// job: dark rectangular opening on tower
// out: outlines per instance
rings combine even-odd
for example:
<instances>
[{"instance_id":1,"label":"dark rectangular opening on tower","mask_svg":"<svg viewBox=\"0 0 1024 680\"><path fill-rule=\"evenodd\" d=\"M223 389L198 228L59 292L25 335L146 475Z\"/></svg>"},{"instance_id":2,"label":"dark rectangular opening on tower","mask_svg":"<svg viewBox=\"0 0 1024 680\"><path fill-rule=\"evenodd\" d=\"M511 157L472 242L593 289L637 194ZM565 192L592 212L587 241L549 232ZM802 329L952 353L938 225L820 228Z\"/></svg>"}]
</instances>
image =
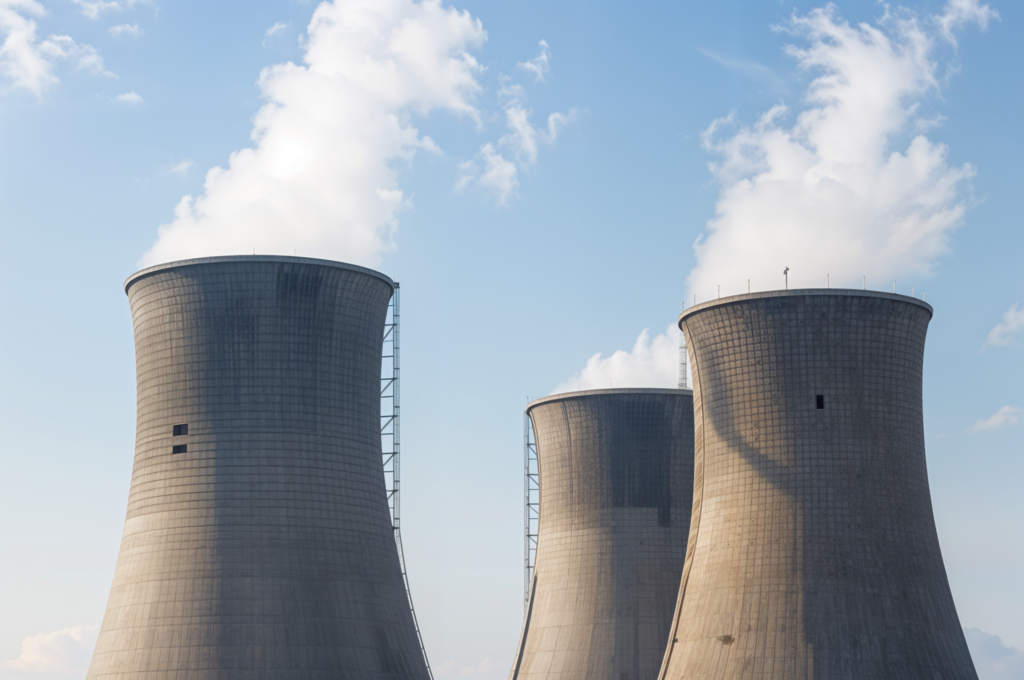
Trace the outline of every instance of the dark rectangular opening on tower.
<instances>
[{"instance_id":1,"label":"dark rectangular opening on tower","mask_svg":"<svg viewBox=\"0 0 1024 680\"><path fill-rule=\"evenodd\" d=\"M173 436L179 436L188 435L188 424L173 425Z\"/></svg>"},{"instance_id":2,"label":"dark rectangular opening on tower","mask_svg":"<svg viewBox=\"0 0 1024 680\"><path fill-rule=\"evenodd\" d=\"M816 408L820 410L825 408L824 407L824 395L816 395Z\"/></svg>"},{"instance_id":3,"label":"dark rectangular opening on tower","mask_svg":"<svg viewBox=\"0 0 1024 680\"><path fill-rule=\"evenodd\" d=\"M172 454L187 453L187 445L174 445L172 449Z\"/></svg>"}]
</instances>

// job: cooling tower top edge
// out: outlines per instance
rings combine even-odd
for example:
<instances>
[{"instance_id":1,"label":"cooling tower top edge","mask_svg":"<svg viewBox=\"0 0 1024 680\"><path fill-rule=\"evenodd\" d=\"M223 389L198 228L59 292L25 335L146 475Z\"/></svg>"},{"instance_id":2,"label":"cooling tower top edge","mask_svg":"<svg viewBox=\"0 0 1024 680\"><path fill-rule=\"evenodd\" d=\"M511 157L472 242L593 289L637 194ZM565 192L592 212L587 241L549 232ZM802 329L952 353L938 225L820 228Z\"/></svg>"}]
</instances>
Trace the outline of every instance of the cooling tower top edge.
<instances>
[{"instance_id":1,"label":"cooling tower top edge","mask_svg":"<svg viewBox=\"0 0 1024 680\"><path fill-rule=\"evenodd\" d=\"M827 289L798 289L769 291L731 296L715 299L700 303L682 312L678 317L677 324L681 329L683 320L692 315L714 307L744 302L752 300L778 298L782 297L821 296L865 297L886 299L921 306L932 316L934 312L932 306L920 299L899 294L855 289L825 288Z\"/></svg>"},{"instance_id":2,"label":"cooling tower top edge","mask_svg":"<svg viewBox=\"0 0 1024 680\"><path fill-rule=\"evenodd\" d=\"M393 280L382 273L372 269L352 264L332 260L292 256L266 255L232 255L187 259L158 264L135 272L125 280L124 287L126 295L132 284L141 279L161 271L197 265L227 262L275 262L297 264L308 264L349 270L363 273L380 279L387 283L393 290L396 286Z\"/></svg>"},{"instance_id":3,"label":"cooling tower top edge","mask_svg":"<svg viewBox=\"0 0 1024 680\"><path fill-rule=\"evenodd\" d=\"M559 393L536 399L528 403L526 410L527 414L534 407L544 404L558 401L583 397L619 394L671 394L692 395L691 389L645 388L608 388Z\"/></svg>"}]
</instances>

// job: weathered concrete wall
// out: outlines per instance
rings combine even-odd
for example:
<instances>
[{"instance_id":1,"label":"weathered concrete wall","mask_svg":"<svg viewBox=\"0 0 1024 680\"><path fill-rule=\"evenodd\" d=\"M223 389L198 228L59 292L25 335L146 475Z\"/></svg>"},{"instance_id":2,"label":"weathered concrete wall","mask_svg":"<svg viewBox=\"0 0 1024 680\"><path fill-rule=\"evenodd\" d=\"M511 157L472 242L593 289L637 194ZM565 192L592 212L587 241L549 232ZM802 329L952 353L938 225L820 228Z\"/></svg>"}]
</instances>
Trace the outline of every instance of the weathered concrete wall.
<instances>
[{"instance_id":1,"label":"weathered concrete wall","mask_svg":"<svg viewBox=\"0 0 1024 680\"><path fill-rule=\"evenodd\" d=\"M905 296L833 289L764 293L726 298L694 307L680 317L694 369L696 475L689 552L661 678L680 679L977 679L948 586L934 524L926 467L922 411L922 368L926 329L933 312L929 305Z\"/></svg>"},{"instance_id":2,"label":"weathered concrete wall","mask_svg":"<svg viewBox=\"0 0 1024 680\"><path fill-rule=\"evenodd\" d=\"M137 369L137 439L126 523L110 596L88 675L90 679L176 680L281 679L402 679L427 677L404 589L385 495L380 433L380 380L383 325L392 288L390 280L372 270L320 260L264 256L243 256L184 261L140 271L126 283L134 323ZM173 436L174 425L188 424L188 435ZM173 446L187 446L186 453L172 453Z\"/></svg>"},{"instance_id":3,"label":"weathered concrete wall","mask_svg":"<svg viewBox=\"0 0 1024 680\"><path fill-rule=\"evenodd\" d=\"M540 524L534 583L527 619L510 675L513 680L654 680L662 659L683 564L691 509L693 470L693 399L690 390L615 389L562 394L532 402L528 408L537 441L540 482Z\"/></svg>"}]
</instances>

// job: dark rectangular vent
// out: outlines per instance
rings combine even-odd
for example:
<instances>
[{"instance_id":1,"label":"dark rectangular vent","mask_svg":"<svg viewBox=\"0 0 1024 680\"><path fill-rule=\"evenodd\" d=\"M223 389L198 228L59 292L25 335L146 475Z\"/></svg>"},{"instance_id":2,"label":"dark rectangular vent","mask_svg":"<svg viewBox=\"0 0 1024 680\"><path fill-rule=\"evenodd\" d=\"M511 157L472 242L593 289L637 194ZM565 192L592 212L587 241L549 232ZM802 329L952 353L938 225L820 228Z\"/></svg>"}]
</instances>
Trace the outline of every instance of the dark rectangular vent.
<instances>
[{"instance_id":1,"label":"dark rectangular vent","mask_svg":"<svg viewBox=\"0 0 1024 680\"><path fill-rule=\"evenodd\" d=\"M825 408L824 407L824 395L816 395L816 408L820 410Z\"/></svg>"},{"instance_id":2,"label":"dark rectangular vent","mask_svg":"<svg viewBox=\"0 0 1024 680\"><path fill-rule=\"evenodd\" d=\"M188 424L182 424L178 425L173 425L173 436L179 436L188 435Z\"/></svg>"},{"instance_id":3,"label":"dark rectangular vent","mask_svg":"<svg viewBox=\"0 0 1024 680\"><path fill-rule=\"evenodd\" d=\"M172 449L172 454L178 454L187 452L187 445L174 445Z\"/></svg>"}]
</instances>

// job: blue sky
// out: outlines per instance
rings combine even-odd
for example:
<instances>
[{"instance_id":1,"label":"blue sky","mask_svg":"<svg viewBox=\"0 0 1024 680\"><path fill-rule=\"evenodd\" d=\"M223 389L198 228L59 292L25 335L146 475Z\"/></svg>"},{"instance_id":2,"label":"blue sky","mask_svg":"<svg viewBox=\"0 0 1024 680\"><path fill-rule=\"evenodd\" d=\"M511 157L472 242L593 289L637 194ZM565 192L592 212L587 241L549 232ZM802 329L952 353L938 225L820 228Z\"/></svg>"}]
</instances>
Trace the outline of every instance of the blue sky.
<instances>
[{"instance_id":1,"label":"blue sky","mask_svg":"<svg viewBox=\"0 0 1024 680\"><path fill-rule=\"evenodd\" d=\"M403 537L419 619L437 677L505 678L522 617L522 410L526 401L562 388L673 384L676 315L695 298L780 287L785 265L793 287L850 286L922 295L935 307L925 356L925 424L934 511L953 594L983 678L1019 677L1024 667L1024 544L1021 540L1024 412L1023 149L1024 9L1007 2L817 3L460 3L452 7L394 0L362 14L390 44L345 27L360 3L178 3L0 0L0 215L4 332L0 335L4 474L0 476L0 678L80 677L108 594L124 516L134 441L134 361L129 311L120 284L143 262L226 252L292 253L360 262L397 276L403 291Z\"/></svg>"}]
</instances>

